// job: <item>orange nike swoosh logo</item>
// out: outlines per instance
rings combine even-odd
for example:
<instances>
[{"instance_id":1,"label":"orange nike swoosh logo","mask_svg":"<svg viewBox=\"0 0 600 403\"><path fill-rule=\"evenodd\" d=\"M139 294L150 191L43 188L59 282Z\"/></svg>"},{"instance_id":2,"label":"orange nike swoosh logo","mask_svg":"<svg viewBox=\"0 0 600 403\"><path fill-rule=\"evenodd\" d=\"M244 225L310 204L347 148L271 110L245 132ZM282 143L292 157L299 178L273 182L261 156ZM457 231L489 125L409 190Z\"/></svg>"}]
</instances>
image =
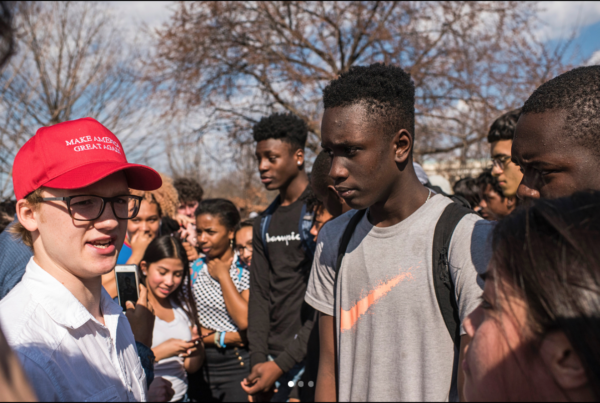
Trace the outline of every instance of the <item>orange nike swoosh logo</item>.
<instances>
[{"instance_id":1,"label":"orange nike swoosh logo","mask_svg":"<svg viewBox=\"0 0 600 403\"><path fill-rule=\"evenodd\" d=\"M340 324L342 332L349 330L353 327L361 316L366 313L368 309L389 292L394 287L405 280L410 280L414 279L411 272L404 272L373 289L368 295L357 302L351 309L347 310L341 309Z\"/></svg>"}]
</instances>

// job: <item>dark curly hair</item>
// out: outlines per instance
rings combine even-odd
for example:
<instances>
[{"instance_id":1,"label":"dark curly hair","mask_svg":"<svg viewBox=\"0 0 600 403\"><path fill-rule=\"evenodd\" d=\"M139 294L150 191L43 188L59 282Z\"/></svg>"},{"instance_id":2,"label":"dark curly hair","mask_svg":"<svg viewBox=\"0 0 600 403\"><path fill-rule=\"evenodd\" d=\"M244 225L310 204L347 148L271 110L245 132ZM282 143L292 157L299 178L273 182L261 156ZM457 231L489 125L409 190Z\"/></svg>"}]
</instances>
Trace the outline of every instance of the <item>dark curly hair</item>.
<instances>
[{"instance_id":1,"label":"dark curly hair","mask_svg":"<svg viewBox=\"0 0 600 403\"><path fill-rule=\"evenodd\" d=\"M198 217L203 214L207 214L218 218L220 223L230 231L236 231L241 220L240 214L236 206L230 200L217 198L215 199L211 199L203 200L196 209L195 216Z\"/></svg>"},{"instance_id":2,"label":"dark curly hair","mask_svg":"<svg viewBox=\"0 0 600 403\"><path fill-rule=\"evenodd\" d=\"M372 120L385 126L385 134L392 135L403 129L408 130L414 137L415 133L414 127L415 123L415 87L410 75L400 67L376 63L369 66L355 66L330 82L323 92L324 109L349 106L361 103L365 105Z\"/></svg>"},{"instance_id":3,"label":"dark curly hair","mask_svg":"<svg viewBox=\"0 0 600 403\"><path fill-rule=\"evenodd\" d=\"M175 179L173 185L177 191L180 203L184 203L188 202L193 201L201 202L203 197L204 191L200 184L195 180L191 178L184 177Z\"/></svg>"},{"instance_id":4,"label":"dark curly hair","mask_svg":"<svg viewBox=\"0 0 600 403\"><path fill-rule=\"evenodd\" d=\"M312 188L309 186L306 192L304 193L302 198L301 198L306 205L307 211L316 212L323 204L322 202L317 196L314 192Z\"/></svg>"},{"instance_id":5,"label":"dark curly hair","mask_svg":"<svg viewBox=\"0 0 600 403\"><path fill-rule=\"evenodd\" d=\"M253 218L249 218L240 222L237 228L236 232L243 228L248 227L253 227L254 223L255 220Z\"/></svg>"},{"instance_id":6,"label":"dark curly hair","mask_svg":"<svg viewBox=\"0 0 600 403\"><path fill-rule=\"evenodd\" d=\"M252 129L254 141L258 142L269 139L278 139L300 149L304 150L306 144L308 133L308 128L305 121L291 113L275 113L269 116L261 118L259 122L254 125Z\"/></svg>"},{"instance_id":7,"label":"dark curly hair","mask_svg":"<svg viewBox=\"0 0 600 403\"><path fill-rule=\"evenodd\" d=\"M494 121L488 133L487 138L488 142L492 143L503 140L513 140L514 136L514 132L516 127L517 122L521 112L520 108L513 110L506 113L501 116Z\"/></svg>"},{"instance_id":8,"label":"dark curly hair","mask_svg":"<svg viewBox=\"0 0 600 403\"><path fill-rule=\"evenodd\" d=\"M467 200L472 207L478 206L481 200L481 196L480 187L477 179L470 177L466 177L459 180L454 184L453 189L454 194L461 196Z\"/></svg>"},{"instance_id":9,"label":"dark curly hair","mask_svg":"<svg viewBox=\"0 0 600 403\"><path fill-rule=\"evenodd\" d=\"M525 103L522 109L522 114L541 113L551 110L558 111L562 110L567 112L564 129L572 138L581 144L594 150L595 154L600 155L600 65L577 68L560 75L543 84L537 89L533 93Z\"/></svg>"},{"instance_id":10,"label":"dark curly hair","mask_svg":"<svg viewBox=\"0 0 600 403\"><path fill-rule=\"evenodd\" d=\"M486 189L487 185L490 185L492 190L498 194L503 200L505 197L502 190L499 185L499 183L496 177L492 176L491 169L486 169L477 177L476 182L479 189L480 195L480 199Z\"/></svg>"}]
</instances>

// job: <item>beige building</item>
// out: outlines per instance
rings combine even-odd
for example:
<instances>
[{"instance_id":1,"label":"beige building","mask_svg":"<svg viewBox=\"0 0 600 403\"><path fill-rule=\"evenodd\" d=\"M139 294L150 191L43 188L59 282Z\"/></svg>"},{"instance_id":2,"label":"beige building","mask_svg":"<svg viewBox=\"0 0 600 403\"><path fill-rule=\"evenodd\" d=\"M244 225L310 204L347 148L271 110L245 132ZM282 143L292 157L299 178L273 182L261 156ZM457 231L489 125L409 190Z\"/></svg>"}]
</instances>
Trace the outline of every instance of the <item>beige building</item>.
<instances>
[{"instance_id":1,"label":"beige building","mask_svg":"<svg viewBox=\"0 0 600 403\"><path fill-rule=\"evenodd\" d=\"M429 177L438 175L443 177L453 184L458 180L465 177L476 177L486 168L491 167L491 161L489 158L475 159L468 159L464 162L457 158L453 160L439 161L428 160L421 165Z\"/></svg>"}]
</instances>

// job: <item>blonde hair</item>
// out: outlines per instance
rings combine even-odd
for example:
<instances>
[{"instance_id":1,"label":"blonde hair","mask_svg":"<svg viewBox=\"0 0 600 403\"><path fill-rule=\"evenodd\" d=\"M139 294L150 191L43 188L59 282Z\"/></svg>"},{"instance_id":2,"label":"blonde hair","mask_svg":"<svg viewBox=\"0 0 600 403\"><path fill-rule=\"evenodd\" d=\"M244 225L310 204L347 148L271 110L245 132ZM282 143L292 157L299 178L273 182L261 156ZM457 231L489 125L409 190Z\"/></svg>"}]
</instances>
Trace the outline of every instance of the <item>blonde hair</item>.
<instances>
[{"instance_id":1,"label":"blonde hair","mask_svg":"<svg viewBox=\"0 0 600 403\"><path fill-rule=\"evenodd\" d=\"M159 215L163 217L167 216L171 218L175 218L179 204L178 194L174 186L171 178L161 173L160 174L162 181L162 185L159 189L152 191L143 191L130 189L131 194L134 195L140 196L149 203L157 204L159 208Z\"/></svg>"},{"instance_id":2,"label":"blonde hair","mask_svg":"<svg viewBox=\"0 0 600 403\"><path fill-rule=\"evenodd\" d=\"M9 233L15 236L16 239L20 239L24 244L33 250L33 244L32 233L23 226L20 222L16 222L15 224L8 229ZM27 204L35 211L42 202L42 194L43 188L39 188L31 193L25 197Z\"/></svg>"}]
</instances>

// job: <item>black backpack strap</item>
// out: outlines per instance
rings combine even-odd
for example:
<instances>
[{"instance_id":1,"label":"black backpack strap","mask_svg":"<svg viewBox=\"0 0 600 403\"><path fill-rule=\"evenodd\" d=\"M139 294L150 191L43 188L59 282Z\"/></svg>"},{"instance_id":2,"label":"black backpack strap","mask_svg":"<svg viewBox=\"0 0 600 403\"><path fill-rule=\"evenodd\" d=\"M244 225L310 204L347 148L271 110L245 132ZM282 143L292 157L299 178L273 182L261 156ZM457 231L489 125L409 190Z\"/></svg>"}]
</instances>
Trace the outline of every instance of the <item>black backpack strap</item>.
<instances>
[{"instance_id":1,"label":"black backpack strap","mask_svg":"<svg viewBox=\"0 0 600 403\"><path fill-rule=\"evenodd\" d=\"M334 295L334 342L335 360L336 386L337 396L339 397L339 386L337 362L337 354L338 332L339 331L336 318L335 311L337 304L337 287L338 277L341 267L342 261L352 236L358 224L366 213L366 209L356 212L349 222L342 236L338 250L338 253L335 267L334 268L335 272L334 289L333 287Z\"/></svg>"},{"instance_id":2,"label":"black backpack strap","mask_svg":"<svg viewBox=\"0 0 600 403\"><path fill-rule=\"evenodd\" d=\"M456 347L460 346L460 318L455 293L455 287L450 272L448 253L450 244L454 230L463 217L474 212L461 204L454 202L447 206L437 222L434 234L432 249L433 253L432 263L434 287L439 308L447 328Z\"/></svg>"},{"instance_id":3,"label":"black backpack strap","mask_svg":"<svg viewBox=\"0 0 600 403\"><path fill-rule=\"evenodd\" d=\"M311 260L314 258L314 254L316 249L316 242L314 241L314 237L310 234L314 221L315 212L308 211L308 207L306 203L304 203L301 212L299 220L299 224L298 232L300 236L303 248L306 254L309 255Z\"/></svg>"},{"instance_id":4,"label":"black backpack strap","mask_svg":"<svg viewBox=\"0 0 600 403\"><path fill-rule=\"evenodd\" d=\"M429 182L423 186L427 188L434 191L436 194L440 194L449 198L454 202L462 205L467 208L471 209L475 207L476 206L471 206L469 202L463 197L459 195L454 194L450 195L446 193L438 186L431 185Z\"/></svg>"}]
</instances>

